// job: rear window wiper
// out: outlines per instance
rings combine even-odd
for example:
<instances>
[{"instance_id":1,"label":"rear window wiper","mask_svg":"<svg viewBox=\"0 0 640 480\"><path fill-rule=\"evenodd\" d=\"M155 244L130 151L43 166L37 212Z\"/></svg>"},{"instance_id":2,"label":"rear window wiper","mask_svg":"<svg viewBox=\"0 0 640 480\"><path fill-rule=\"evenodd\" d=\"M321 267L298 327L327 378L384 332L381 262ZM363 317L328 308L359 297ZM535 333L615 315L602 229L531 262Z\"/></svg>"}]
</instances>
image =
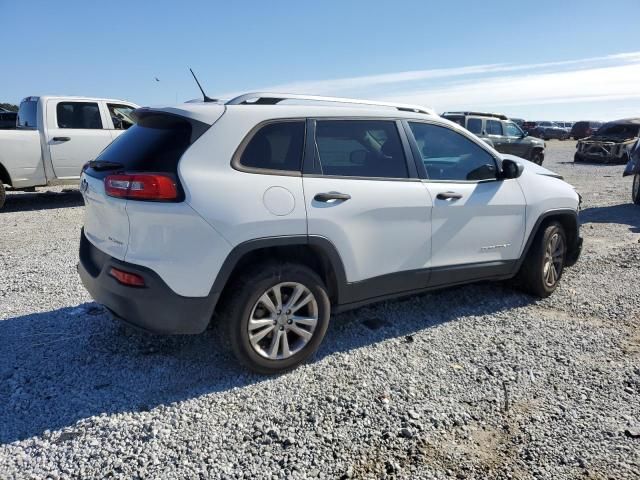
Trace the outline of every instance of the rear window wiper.
<instances>
[{"instance_id":1,"label":"rear window wiper","mask_svg":"<svg viewBox=\"0 0 640 480\"><path fill-rule=\"evenodd\" d=\"M87 166L97 171L113 170L123 168L125 167L122 163L106 161L96 160L88 162Z\"/></svg>"}]
</instances>

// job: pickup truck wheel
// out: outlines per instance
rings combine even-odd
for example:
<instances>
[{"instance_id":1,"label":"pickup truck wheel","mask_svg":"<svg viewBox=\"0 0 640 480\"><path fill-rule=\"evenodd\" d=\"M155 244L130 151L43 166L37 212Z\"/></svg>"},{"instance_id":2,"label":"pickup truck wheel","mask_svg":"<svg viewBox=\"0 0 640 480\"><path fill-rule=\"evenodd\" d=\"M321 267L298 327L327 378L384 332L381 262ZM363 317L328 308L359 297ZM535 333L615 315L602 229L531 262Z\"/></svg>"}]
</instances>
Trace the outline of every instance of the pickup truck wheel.
<instances>
[{"instance_id":1,"label":"pickup truck wheel","mask_svg":"<svg viewBox=\"0 0 640 480\"><path fill-rule=\"evenodd\" d=\"M632 190L632 199L635 205L640 205L640 173L636 173L634 176Z\"/></svg>"},{"instance_id":2,"label":"pickup truck wheel","mask_svg":"<svg viewBox=\"0 0 640 480\"><path fill-rule=\"evenodd\" d=\"M532 162L538 164L538 165L542 165L544 159L544 155L542 150L538 149L536 149L532 151L531 156L530 158Z\"/></svg>"},{"instance_id":3,"label":"pickup truck wheel","mask_svg":"<svg viewBox=\"0 0 640 480\"><path fill-rule=\"evenodd\" d=\"M560 223L556 222L551 222L539 230L536 235L516 279L519 286L526 292L541 298L547 297L553 293L557 286L561 277L565 263L567 248L566 235Z\"/></svg>"},{"instance_id":4,"label":"pickup truck wheel","mask_svg":"<svg viewBox=\"0 0 640 480\"><path fill-rule=\"evenodd\" d=\"M0 180L0 209L2 209L5 203L6 199L6 191L4 186Z\"/></svg>"},{"instance_id":5,"label":"pickup truck wheel","mask_svg":"<svg viewBox=\"0 0 640 480\"><path fill-rule=\"evenodd\" d=\"M330 302L323 282L315 272L304 265L294 264L267 264L259 265L257 272L255 266L236 281L229 291L234 293L220 319L226 323L228 340L237 359L249 369L262 374L273 374L286 372L301 364L316 352L327 330L330 314Z\"/></svg>"}]
</instances>

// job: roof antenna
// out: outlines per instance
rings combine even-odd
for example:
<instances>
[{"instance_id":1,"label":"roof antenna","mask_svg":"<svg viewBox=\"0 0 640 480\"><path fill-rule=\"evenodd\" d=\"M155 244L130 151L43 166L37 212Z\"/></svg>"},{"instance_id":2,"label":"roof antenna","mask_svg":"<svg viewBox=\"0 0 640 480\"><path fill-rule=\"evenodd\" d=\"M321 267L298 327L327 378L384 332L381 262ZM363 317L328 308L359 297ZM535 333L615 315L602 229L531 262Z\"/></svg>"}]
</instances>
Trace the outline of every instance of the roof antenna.
<instances>
[{"instance_id":1,"label":"roof antenna","mask_svg":"<svg viewBox=\"0 0 640 480\"><path fill-rule=\"evenodd\" d=\"M213 99L207 96L204 91L202 87L195 74L191 68L189 68L190 71L193 77L202 93L204 101L205 102L215 102L219 101L217 99Z\"/></svg>"}]
</instances>

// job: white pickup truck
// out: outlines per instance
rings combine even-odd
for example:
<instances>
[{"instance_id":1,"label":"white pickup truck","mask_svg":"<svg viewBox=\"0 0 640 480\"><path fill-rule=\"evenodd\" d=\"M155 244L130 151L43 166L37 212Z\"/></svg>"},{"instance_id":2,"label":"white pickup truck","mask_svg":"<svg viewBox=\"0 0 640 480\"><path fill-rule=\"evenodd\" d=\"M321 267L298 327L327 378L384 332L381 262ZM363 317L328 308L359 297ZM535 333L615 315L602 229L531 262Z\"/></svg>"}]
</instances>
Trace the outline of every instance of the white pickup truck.
<instances>
[{"instance_id":1,"label":"white pickup truck","mask_svg":"<svg viewBox=\"0 0 640 480\"><path fill-rule=\"evenodd\" d=\"M38 186L69 184L76 184L79 179L82 167L86 162L95 158L101 151L124 131L134 123L130 115L137 105L125 101L99 98L42 96L25 98L20 104L16 130L0 130L0 209L5 204L5 185L14 190L30 190Z\"/></svg>"}]
</instances>

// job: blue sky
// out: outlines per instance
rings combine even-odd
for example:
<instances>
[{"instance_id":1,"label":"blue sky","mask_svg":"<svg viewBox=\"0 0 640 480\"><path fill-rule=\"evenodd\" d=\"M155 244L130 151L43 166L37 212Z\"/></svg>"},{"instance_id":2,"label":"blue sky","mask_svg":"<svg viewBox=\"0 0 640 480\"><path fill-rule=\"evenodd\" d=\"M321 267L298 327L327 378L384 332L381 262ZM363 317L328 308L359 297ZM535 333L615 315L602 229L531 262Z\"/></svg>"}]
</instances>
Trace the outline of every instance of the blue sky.
<instances>
[{"instance_id":1,"label":"blue sky","mask_svg":"<svg viewBox=\"0 0 640 480\"><path fill-rule=\"evenodd\" d=\"M608 119L640 114L640 0L514 2L510 1L324 1L218 2L109 0L100 2L0 0L0 56L3 73L0 77L0 101L18 102L23 96L43 94L89 95L122 98L146 105L181 102L199 96L187 67L193 67L210 96L228 97L242 91L265 90L384 99L432 106L439 111L464 108L500 111L516 117L535 119Z\"/></svg>"}]
</instances>

